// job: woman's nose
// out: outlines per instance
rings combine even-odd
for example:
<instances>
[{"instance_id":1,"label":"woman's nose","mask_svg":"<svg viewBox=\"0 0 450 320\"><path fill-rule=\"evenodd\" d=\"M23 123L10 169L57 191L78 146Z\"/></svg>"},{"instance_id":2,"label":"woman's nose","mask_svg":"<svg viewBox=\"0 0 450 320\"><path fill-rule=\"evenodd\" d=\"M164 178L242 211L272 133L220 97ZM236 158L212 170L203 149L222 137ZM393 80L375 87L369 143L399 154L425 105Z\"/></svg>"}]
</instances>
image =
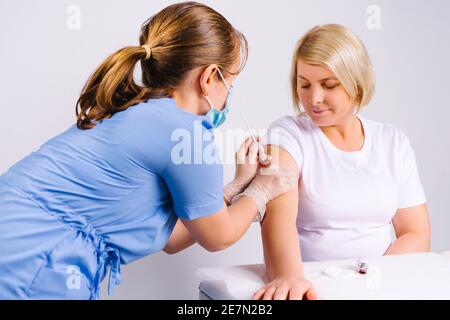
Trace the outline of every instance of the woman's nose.
<instances>
[{"instance_id":1,"label":"woman's nose","mask_svg":"<svg viewBox=\"0 0 450 320\"><path fill-rule=\"evenodd\" d=\"M322 90L318 89L313 89L310 98L310 103L313 105L317 105L322 103L324 99Z\"/></svg>"}]
</instances>

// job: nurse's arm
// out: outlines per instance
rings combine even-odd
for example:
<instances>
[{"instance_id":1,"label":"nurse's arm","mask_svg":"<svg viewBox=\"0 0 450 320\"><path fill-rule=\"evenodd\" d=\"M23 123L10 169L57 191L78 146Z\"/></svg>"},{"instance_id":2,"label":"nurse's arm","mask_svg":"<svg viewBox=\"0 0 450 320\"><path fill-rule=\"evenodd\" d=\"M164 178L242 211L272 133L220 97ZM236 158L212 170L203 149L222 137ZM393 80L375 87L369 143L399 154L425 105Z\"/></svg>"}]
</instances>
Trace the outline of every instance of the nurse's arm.
<instances>
[{"instance_id":1,"label":"nurse's arm","mask_svg":"<svg viewBox=\"0 0 450 320\"><path fill-rule=\"evenodd\" d=\"M225 249L240 239L250 226L257 212L257 208L253 201L247 197L243 197L227 208L224 201L224 208L215 214L205 217L190 221L186 220L178 220L169 240L163 251L169 254L173 254L183 250L197 242L202 246L209 251L217 251Z\"/></svg>"},{"instance_id":2,"label":"nurse's arm","mask_svg":"<svg viewBox=\"0 0 450 320\"><path fill-rule=\"evenodd\" d=\"M315 295L311 283L305 279L301 260L300 243L296 226L296 221L298 209L298 184L294 189L272 200L267 206L265 217L262 223L262 237L267 276L269 283L254 294L254 299L302 299L305 295L309 299L314 299ZM278 158L279 166L294 167L298 169L297 164L288 152L281 148L273 146L268 146L268 154L272 154L273 162L276 163Z\"/></svg>"},{"instance_id":3,"label":"nurse's arm","mask_svg":"<svg viewBox=\"0 0 450 320\"><path fill-rule=\"evenodd\" d=\"M244 196L235 201L232 205L227 207L225 201L223 208L219 211L211 215L193 220L181 220L195 242L199 244L207 250L212 252L222 250L227 248L239 240L243 236L250 226L255 216L257 215L258 209L254 201L250 197Z\"/></svg>"},{"instance_id":4,"label":"nurse's arm","mask_svg":"<svg viewBox=\"0 0 450 320\"><path fill-rule=\"evenodd\" d=\"M408 208L398 209L392 221L395 231L397 239L389 248L385 254L390 255L415 252L428 252L430 249L430 242L431 230L429 216L426 203L421 205Z\"/></svg>"},{"instance_id":5,"label":"nurse's arm","mask_svg":"<svg viewBox=\"0 0 450 320\"><path fill-rule=\"evenodd\" d=\"M163 251L168 254L174 254L179 252L187 248L195 243L195 242L189 232L179 219L176 224L168 242L164 248Z\"/></svg>"}]
</instances>

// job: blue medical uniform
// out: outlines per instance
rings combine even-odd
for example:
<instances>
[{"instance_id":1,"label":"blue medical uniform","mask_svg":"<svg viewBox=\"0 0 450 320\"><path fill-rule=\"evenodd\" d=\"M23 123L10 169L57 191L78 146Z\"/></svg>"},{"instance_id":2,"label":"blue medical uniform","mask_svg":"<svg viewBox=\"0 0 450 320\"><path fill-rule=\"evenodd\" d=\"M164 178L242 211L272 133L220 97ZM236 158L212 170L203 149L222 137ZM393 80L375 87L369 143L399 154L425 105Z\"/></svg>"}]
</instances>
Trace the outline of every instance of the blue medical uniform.
<instances>
[{"instance_id":1,"label":"blue medical uniform","mask_svg":"<svg viewBox=\"0 0 450 320\"><path fill-rule=\"evenodd\" d=\"M109 287L110 295L114 285L120 283L120 266L160 250L165 246L178 218L190 220L213 214L223 208L223 169L218 151L215 145L213 128L205 116L198 116L182 111L171 98L160 98L141 103L100 122L93 129L81 130L74 125L13 166L0 177L0 299L98 299L100 283L110 268Z\"/></svg>"}]
</instances>

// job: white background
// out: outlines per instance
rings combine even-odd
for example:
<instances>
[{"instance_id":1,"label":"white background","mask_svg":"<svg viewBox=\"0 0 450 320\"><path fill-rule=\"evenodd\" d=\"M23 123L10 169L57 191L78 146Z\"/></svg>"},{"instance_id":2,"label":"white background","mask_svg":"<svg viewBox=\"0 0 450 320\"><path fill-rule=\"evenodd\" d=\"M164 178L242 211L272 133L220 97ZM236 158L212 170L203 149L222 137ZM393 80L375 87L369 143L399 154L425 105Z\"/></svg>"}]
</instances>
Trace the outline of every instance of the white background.
<instances>
[{"instance_id":1,"label":"white background","mask_svg":"<svg viewBox=\"0 0 450 320\"><path fill-rule=\"evenodd\" d=\"M292 53L296 42L308 29L317 24L340 23L352 29L365 43L372 58L377 76L377 88L374 100L363 112L364 116L373 120L395 124L407 132L415 150L422 180L428 200L433 229L432 251L440 252L450 248L449 225L450 156L449 147L450 128L447 124L450 115L448 98L450 75L450 2L446 0L325 1L257 0L204 1L222 14L247 36L250 44L250 55L247 67L234 84L231 115L222 130L244 128L239 111L245 112L253 127L264 129L274 120L286 114L293 114L288 82ZM0 174L47 140L68 128L75 120L75 103L82 87L88 77L107 55L124 46L138 44L139 27L148 18L174 1L134 0L126 1L96 0L50 1L0 0L0 109L1 113L0 140ZM132 299L196 299L198 284L193 273L197 267L222 265L258 263L263 261L259 227L256 223L239 243L222 252L209 253L196 245L179 254L172 256L161 253L142 259L123 268L124 285L116 287L115 298ZM71 30L66 23L70 15L66 11L71 4L80 8L80 29ZM370 5L377 5L380 10L381 29L370 29L366 23L372 16L366 12ZM225 181L233 177L233 164L225 166ZM103 282L102 297L107 298ZM234 150L225 149L225 154L232 154Z\"/></svg>"}]
</instances>

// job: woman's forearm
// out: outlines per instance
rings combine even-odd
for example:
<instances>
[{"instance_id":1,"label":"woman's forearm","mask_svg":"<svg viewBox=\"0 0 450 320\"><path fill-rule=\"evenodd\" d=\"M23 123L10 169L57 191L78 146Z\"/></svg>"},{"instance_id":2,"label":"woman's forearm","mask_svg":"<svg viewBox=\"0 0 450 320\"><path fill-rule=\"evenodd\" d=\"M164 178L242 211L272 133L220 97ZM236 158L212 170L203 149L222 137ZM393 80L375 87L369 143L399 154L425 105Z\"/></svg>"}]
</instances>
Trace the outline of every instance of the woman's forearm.
<instances>
[{"instance_id":1,"label":"woman's forearm","mask_svg":"<svg viewBox=\"0 0 450 320\"><path fill-rule=\"evenodd\" d=\"M282 233L267 231L263 232L263 238L264 254L268 279L270 282L277 277L284 276L293 276L304 277L303 267L302 267L298 236L296 230L286 230Z\"/></svg>"},{"instance_id":2,"label":"woman's forearm","mask_svg":"<svg viewBox=\"0 0 450 320\"><path fill-rule=\"evenodd\" d=\"M267 208L266 215L262 225L262 236L267 275L270 281L277 277L284 276L289 276L304 277L301 259L300 246L298 234L296 226L296 215L298 194L296 190L285 194L270 202Z\"/></svg>"},{"instance_id":3,"label":"woman's forearm","mask_svg":"<svg viewBox=\"0 0 450 320\"><path fill-rule=\"evenodd\" d=\"M404 234L400 236L394 241L385 254L386 255L391 255L408 253L417 252L428 252L430 249L430 245L428 236L413 232L409 232Z\"/></svg>"},{"instance_id":4,"label":"woman's forearm","mask_svg":"<svg viewBox=\"0 0 450 320\"><path fill-rule=\"evenodd\" d=\"M283 194L269 202L266 207L266 213L261 228L265 261L266 265L267 275L270 281L278 277L304 277L299 240L296 224L298 207L298 185L292 190ZM273 157L275 164L281 167L288 167L295 168L297 182L298 181L300 172L295 161L288 152L281 148L274 146L267 146L267 153Z\"/></svg>"}]
</instances>

